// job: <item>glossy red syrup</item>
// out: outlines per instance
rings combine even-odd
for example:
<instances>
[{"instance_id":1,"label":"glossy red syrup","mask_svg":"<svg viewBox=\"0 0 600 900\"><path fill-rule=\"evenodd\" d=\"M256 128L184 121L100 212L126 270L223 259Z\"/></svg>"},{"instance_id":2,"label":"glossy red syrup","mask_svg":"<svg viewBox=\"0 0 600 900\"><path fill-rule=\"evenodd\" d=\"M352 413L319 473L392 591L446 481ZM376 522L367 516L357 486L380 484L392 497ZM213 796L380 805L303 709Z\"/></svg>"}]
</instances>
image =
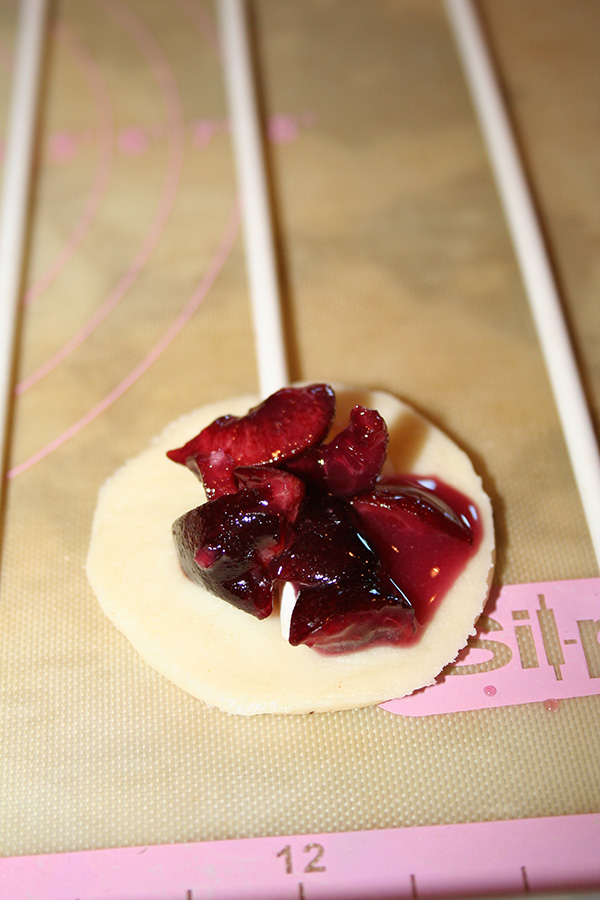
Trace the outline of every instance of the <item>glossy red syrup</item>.
<instances>
[{"instance_id":1,"label":"glossy red syrup","mask_svg":"<svg viewBox=\"0 0 600 900\"><path fill-rule=\"evenodd\" d=\"M431 477L397 476L377 483L374 489L351 500L357 526L379 557L383 567L392 580L409 599L415 611L415 618L421 628L429 622L442 599L479 547L482 536L482 526L477 508L469 498L438 479Z\"/></svg>"}]
</instances>

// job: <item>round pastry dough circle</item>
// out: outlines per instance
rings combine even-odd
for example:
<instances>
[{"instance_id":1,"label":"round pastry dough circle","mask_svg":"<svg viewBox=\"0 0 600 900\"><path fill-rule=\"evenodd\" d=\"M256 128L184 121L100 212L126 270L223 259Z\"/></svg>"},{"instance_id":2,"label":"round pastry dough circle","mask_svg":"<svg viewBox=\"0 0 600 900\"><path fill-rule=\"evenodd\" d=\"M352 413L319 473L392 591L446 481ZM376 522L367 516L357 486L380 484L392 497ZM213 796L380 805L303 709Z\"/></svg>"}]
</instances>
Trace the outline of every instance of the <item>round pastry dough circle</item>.
<instances>
[{"instance_id":1,"label":"round pastry dough circle","mask_svg":"<svg viewBox=\"0 0 600 900\"><path fill-rule=\"evenodd\" d=\"M379 409L391 432L388 459L396 471L437 476L473 499L484 523L482 545L442 602L418 643L408 648L376 647L343 656L324 656L305 646L293 647L281 637L278 612L261 622L192 583L181 571L171 533L172 521L206 500L201 484L188 469L167 459L165 451L182 445L217 417L226 413L242 415L259 400L249 395L202 408L172 423L138 456L125 464L102 486L94 518L87 564L88 579L104 612L148 664L184 690L207 704L235 714L302 713L363 707L399 697L432 683L442 668L453 660L466 642L485 603L493 566L493 523L490 503L468 457L448 437L390 394L337 388L336 430L345 426L351 408L357 404Z\"/></svg>"}]
</instances>

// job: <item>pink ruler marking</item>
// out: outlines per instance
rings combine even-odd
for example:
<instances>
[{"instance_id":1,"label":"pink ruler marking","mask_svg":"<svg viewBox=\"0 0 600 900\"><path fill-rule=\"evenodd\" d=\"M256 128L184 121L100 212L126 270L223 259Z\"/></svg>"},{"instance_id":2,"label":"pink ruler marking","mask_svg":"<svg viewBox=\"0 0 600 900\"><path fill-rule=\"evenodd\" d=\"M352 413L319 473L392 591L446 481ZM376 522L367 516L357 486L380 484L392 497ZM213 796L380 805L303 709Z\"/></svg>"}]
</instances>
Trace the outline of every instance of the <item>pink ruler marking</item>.
<instances>
[{"instance_id":1,"label":"pink ruler marking","mask_svg":"<svg viewBox=\"0 0 600 900\"><path fill-rule=\"evenodd\" d=\"M261 898L288 900L348 900L408 897L472 896L483 893L519 894L542 891L588 889L600 886L600 814L395 829L391 830L262 838L131 848L0 859L0 897L15 900L157 900L257 900Z\"/></svg>"}]
</instances>

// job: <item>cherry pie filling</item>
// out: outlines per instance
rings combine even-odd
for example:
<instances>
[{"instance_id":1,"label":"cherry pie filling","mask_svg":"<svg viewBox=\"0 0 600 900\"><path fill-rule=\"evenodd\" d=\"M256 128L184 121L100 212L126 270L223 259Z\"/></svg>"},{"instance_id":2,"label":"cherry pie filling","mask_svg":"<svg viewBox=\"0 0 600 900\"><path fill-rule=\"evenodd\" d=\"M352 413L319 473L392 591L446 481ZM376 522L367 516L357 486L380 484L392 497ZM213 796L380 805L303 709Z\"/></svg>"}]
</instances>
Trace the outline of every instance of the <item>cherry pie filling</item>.
<instances>
[{"instance_id":1,"label":"cherry pie filling","mask_svg":"<svg viewBox=\"0 0 600 900\"><path fill-rule=\"evenodd\" d=\"M172 531L184 574L214 594L260 620L272 614L283 585L292 584L296 594L289 630L290 645L305 644L324 654L346 653L377 645L407 646L417 641L445 595L480 546L483 527L474 502L433 475L382 474L388 446L388 431L384 420L376 411L356 405L346 428L327 442L335 413L335 393L327 384L281 389L243 416L221 416L182 447L166 453L170 459L189 468L202 482L208 500L175 520Z\"/></svg>"}]
</instances>

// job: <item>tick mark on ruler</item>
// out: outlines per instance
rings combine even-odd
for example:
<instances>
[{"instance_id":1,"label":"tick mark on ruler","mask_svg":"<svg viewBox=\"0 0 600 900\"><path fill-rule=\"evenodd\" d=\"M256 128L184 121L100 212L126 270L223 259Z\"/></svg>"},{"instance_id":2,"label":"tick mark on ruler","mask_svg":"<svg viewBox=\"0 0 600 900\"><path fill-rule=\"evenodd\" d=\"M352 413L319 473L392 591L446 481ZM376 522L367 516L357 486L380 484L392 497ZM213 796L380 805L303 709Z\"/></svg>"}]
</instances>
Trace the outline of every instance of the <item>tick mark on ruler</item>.
<instances>
[{"instance_id":1,"label":"tick mark on ruler","mask_svg":"<svg viewBox=\"0 0 600 900\"><path fill-rule=\"evenodd\" d=\"M530 887L526 867L522 865L521 872L524 890L525 893L530 894Z\"/></svg>"},{"instance_id":2,"label":"tick mark on ruler","mask_svg":"<svg viewBox=\"0 0 600 900\"><path fill-rule=\"evenodd\" d=\"M410 875L412 898L417 900L418 896L418 892L416 878L417 877L413 874Z\"/></svg>"}]
</instances>

